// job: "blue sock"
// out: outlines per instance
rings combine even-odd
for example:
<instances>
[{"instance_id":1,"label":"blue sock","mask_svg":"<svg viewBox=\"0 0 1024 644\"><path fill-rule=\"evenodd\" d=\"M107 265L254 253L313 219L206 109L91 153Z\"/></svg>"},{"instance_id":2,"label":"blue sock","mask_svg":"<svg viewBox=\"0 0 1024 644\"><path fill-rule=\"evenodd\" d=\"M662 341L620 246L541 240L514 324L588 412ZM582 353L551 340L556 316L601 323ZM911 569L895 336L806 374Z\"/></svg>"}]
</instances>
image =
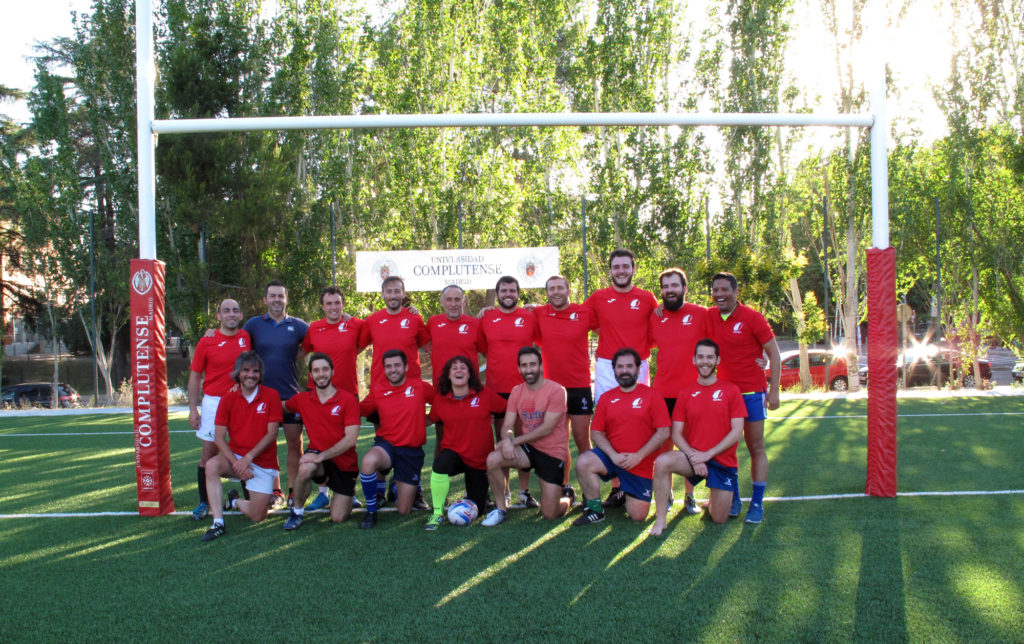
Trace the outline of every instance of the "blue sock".
<instances>
[{"instance_id":1,"label":"blue sock","mask_svg":"<svg viewBox=\"0 0 1024 644\"><path fill-rule=\"evenodd\" d=\"M377 510L377 497L378 483L376 473L370 474L366 474L360 473L360 481L364 495L365 501L365 508L368 513L376 514Z\"/></svg>"},{"instance_id":2,"label":"blue sock","mask_svg":"<svg viewBox=\"0 0 1024 644\"><path fill-rule=\"evenodd\" d=\"M738 475L732 478L732 489L734 497L734 502L740 500L740 492L738 480Z\"/></svg>"},{"instance_id":3,"label":"blue sock","mask_svg":"<svg viewBox=\"0 0 1024 644\"><path fill-rule=\"evenodd\" d=\"M766 485L766 481L764 482L752 482L752 493L751 504L761 505L762 503Z\"/></svg>"},{"instance_id":4,"label":"blue sock","mask_svg":"<svg viewBox=\"0 0 1024 644\"><path fill-rule=\"evenodd\" d=\"M384 479L376 479L376 492L379 494L384 494L387 489L387 481Z\"/></svg>"}]
</instances>

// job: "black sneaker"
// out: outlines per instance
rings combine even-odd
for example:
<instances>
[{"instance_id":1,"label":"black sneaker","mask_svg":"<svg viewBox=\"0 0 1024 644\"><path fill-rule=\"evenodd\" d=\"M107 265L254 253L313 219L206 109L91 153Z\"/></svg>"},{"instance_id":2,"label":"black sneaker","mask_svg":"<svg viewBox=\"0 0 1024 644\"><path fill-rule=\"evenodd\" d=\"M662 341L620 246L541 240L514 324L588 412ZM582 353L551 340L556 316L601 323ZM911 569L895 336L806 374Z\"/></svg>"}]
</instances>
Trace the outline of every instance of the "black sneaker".
<instances>
[{"instance_id":1,"label":"black sneaker","mask_svg":"<svg viewBox=\"0 0 1024 644\"><path fill-rule=\"evenodd\" d=\"M583 514L573 522L573 526L582 526L600 522L604 520L606 514L596 512L589 508L585 508Z\"/></svg>"},{"instance_id":2,"label":"black sneaker","mask_svg":"<svg viewBox=\"0 0 1024 644\"><path fill-rule=\"evenodd\" d=\"M518 499L520 504L527 508L538 508L539 504L528 489L526 490L522 490L519 492Z\"/></svg>"},{"instance_id":3,"label":"black sneaker","mask_svg":"<svg viewBox=\"0 0 1024 644\"><path fill-rule=\"evenodd\" d=\"M385 507L388 503L386 495L384 493L378 492L377 497L377 502L376 504L378 509Z\"/></svg>"},{"instance_id":4,"label":"black sneaker","mask_svg":"<svg viewBox=\"0 0 1024 644\"><path fill-rule=\"evenodd\" d=\"M576 495L574 489L570 486L563 486L562 496L567 498L569 501L569 506L571 509L574 505L576 500Z\"/></svg>"},{"instance_id":5,"label":"black sneaker","mask_svg":"<svg viewBox=\"0 0 1024 644\"><path fill-rule=\"evenodd\" d=\"M224 524L219 523L215 523L206 531L202 537L202 542L209 542L225 534L225 529Z\"/></svg>"},{"instance_id":6,"label":"black sneaker","mask_svg":"<svg viewBox=\"0 0 1024 644\"><path fill-rule=\"evenodd\" d=\"M377 513L369 513L368 511L360 523L359 526L360 529L371 529L375 527L377 523Z\"/></svg>"},{"instance_id":7,"label":"black sneaker","mask_svg":"<svg viewBox=\"0 0 1024 644\"><path fill-rule=\"evenodd\" d=\"M232 488L228 492L225 501L224 506L224 510L226 511L235 509L232 504L239 499L240 495L237 489Z\"/></svg>"},{"instance_id":8,"label":"black sneaker","mask_svg":"<svg viewBox=\"0 0 1024 644\"><path fill-rule=\"evenodd\" d=\"M412 510L418 510L416 511L427 510L431 507L425 502L422 491L422 490L418 488L414 502L412 506Z\"/></svg>"},{"instance_id":9,"label":"black sneaker","mask_svg":"<svg viewBox=\"0 0 1024 644\"><path fill-rule=\"evenodd\" d=\"M603 501L602 506L605 508L617 508L623 506L626 501L626 495L619 487L614 487L607 498Z\"/></svg>"}]
</instances>

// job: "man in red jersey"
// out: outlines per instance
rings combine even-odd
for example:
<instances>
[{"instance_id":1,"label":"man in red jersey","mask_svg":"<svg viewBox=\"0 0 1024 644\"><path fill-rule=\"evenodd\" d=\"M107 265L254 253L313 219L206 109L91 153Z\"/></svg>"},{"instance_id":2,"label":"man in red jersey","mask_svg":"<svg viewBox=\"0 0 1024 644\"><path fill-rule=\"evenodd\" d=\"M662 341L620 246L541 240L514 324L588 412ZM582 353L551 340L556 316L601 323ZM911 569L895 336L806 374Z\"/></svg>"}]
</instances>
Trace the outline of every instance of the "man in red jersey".
<instances>
[{"instance_id":1,"label":"man in red jersey","mask_svg":"<svg viewBox=\"0 0 1024 644\"><path fill-rule=\"evenodd\" d=\"M485 526L495 526L506 520L508 513L506 500L502 494L505 468L535 469L541 482L541 513L546 520L562 516L571 507L573 499L562 496L565 460L568 450L568 432L566 420L566 392L564 387L543 377L541 351L533 345L521 348L518 352L518 366L523 382L514 388L510 396L497 447L487 458L487 474L496 507L481 523ZM522 431L516 436L515 427L517 419L521 421Z\"/></svg>"},{"instance_id":2,"label":"man in red jersey","mask_svg":"<svg viewBox=\"0 0 1024 644\"><path fill-rule=\"evenodd\" d=\"M687 281L685 273L679 268L668 268L659 275L662 301L661 314L654 312L649 319L649 336L652 347L657 347L657 368L652 387L664 397L669 413L673 411L678 391L697 380L697 371L692 359L697 342L708 335L707 324L708 312L706 308L686 301ZM690 514L699 514L700 510L693 496L693 486L686 480L685 509Z\"/></svg>"},{"instance_id":3,"label":"man in red jersey","mask_svg":"<svg viewBox=\"0 0 1024 644\"><path fill-rule=\"evenodd\" d=\"M638 382L641 361L639 353L630 347L617 350L612 361L619 386L609 392L599 400L591 431L594 448L580 455L577 464L577 476L584 494L584 512L572 525L581 526L602 521L605 517L600 496L600 481L617 478L621 489L627 496L625 506L627 514L635 521L646 521L652 499L652 481L654 462L669 437L670 417L662 396L649 387Z\"/></svg>"},{"instance_id":4,"label":"man in red jersey","mask_svg":"<svg viewBox=\"0 0 1024 644\"><path fill-rule=\"evenodd\" d=\"M231 375L237 358L241 353L252 348L249 334L240 328L242 316L238 302L232 299L224 299L218 307L217 318L220 324L211 337L202 337L197 344L191 365L187 388L190 412L188 421L202 442L201 454L197 472L197 483L199 503L192 512L193 520L201 520L209 514L209 502L206 489L206 462L218 452L214 441L216 412L220 399L235 383ZM200 389L202 393L201 413L199 408Z\"/></svg>"},{"instance_id":5,"label":"man in red jersey","mask_svg":"<svg viewBox=\"0 0 1024 644\"><path fill-rule=\"evenodd\" d=\"M511 276L501 276L496 285L497 307L485 311L480 320L480 347L486 358L486 385L507 399L514 388L522 382L517 362L518 351L523 347L532 345L536 334L536 318L532 312L518 306L520 291L518 280ZM528 508L539 507L529 490L529 472L519 472L519 501ZM504 420L502 415L495 415L495 437L497 441ZM503 496L508 493L507 477Z\"/></svg>"},{"instance_id":6,"label":"man in red jersey","mask_svg":"<svg viewBox=\"0 0 1024 644\"><path fill-rule=\"evenodd\" d=\"M558 275L549 278L544 285L548 302L534 309L537 325L537 339L544 357L544 377L560 384L567 389L567 406L572 435L579 455L590 449L590 419L594 409L594 401L591 389L591 367L589 347L589 332L597 326L593 310L583 305L570 302L570 284L565 277ZM567 487L572 456L567 458L565 484Z\"/></svg>"},{"instance_id":7,"label":"man in red jersey","mask_svg":"<svg viewBox=\"0 0 1024 644\"><path fill-rule=\"evenodd\" d=\"M404 515L411 511L418 492L424 458L423 446L426 441L426 405L434 400L434 389L430 384L418 378L409 377L409 360L401 349L390 349L380 356L387 385L371 387L370 393L360 404L360 412L364 417L377 411L380 420L373 447L363 456L360 472L360 479L366 503L366 515L360 524L360 529L370 529L376 526L379 501L378 473L386 474L394 468L397 485L396 504L399 513Z\"/></svg>"},{"instance_id":8,"label":"man in red jersey","mask_svg":"<svg viewBox=\"0 0 1024 644\"><path fill-rule=\"evenodd\" d=\"M373 356L370 373L370 388L377 386L387 386L387 380L384 371L382 356L391 349L401 350L408 359L408 379L418 380L422 377L418 349L429 341L429 337L427 329L422 317L402 305L406 295L404 281L398 276L390 276L382 282L382 295L386 308L376 311L367 318L360 334L359 345L364 347L373 344Z\"/></svg>"},{"instance_id":9,"label":"man in red jersey","mask_svg":"<svg viewBox=\"0 0 1024 644\"><path fill-rule=\"evenodd\" d=\"M671 474L683 474L693 485L705 479L710 491L708 513L715 523L724 523L729 517L733 494L732 487L737 474L736 446L743 430L746 407L739 389L734 385L718 378L715 371L719 363L719 348L714 341L704 338L697 343L693 360L698 372L697 380L680 391L672 418L671 438L678 450L662 453L655 461L653 485L656 505L656 520L650 531L651 535L661 535L666 526L668 508L671 503Z\"/></svg>"},{"instance_id":10,"label":"man in red jersey","mask_svg":"<svg viewBox=\"0 0 1024 644\"><path fill-rule=\"evenodd\" d=\"M219 452L207 461L207 494L210 501L213 524L203 536L202 541L210 541L224 535L222 477L235 477L243 481L249 498L241 500L236 489L229 490L228 507L238 510L256 523L266 518L272 499L274 483L279 474L276 438L283 417L280 396L273 388L261 384L264 370L263 362L255 351L245 351L237 357L232 375L239 386L225 393L218 406L215 424L215 442Z\"/></svg>"},{"instance_id":11,"label":"man in red jersey","mask_svg":"<svg viewBox=\"0 0 1024 644\"><path fill-rule=\"evenodd\" d=\"M337 286L328 286L321 292L321 304L325 317L310 324L301 347L308 355L317 352L328 354L334 364L332 383L335 388L349 393L358 399L357 358L359 353L364 347L358 343L365 320L344 315L344 295ZM320 485L317 497L303 510L312 511L328 506L331 502L328 485ZM315 385L312 373L310 372L308 386L312 389ZM353 498L354 507L360 507L358 500Z\"/></svg>"},{"instance_id":12,"label":"man in red jersey","mask_svg":"<svg viewBox=\"0 0 1024 644\"><path fill-rule=\"evenodd\" d=\"M303 420L308 439L308 447L300 460L295 486L295 503L283 527L287 530L294 530L302 525L304 513L303 505L309 493L311 480L326 486L335 493L330 503L330 518L336 523L345 521L351 514L358 468L356 448L360 423L359 405L354 395L335 386L333 361L327 354L316 352L309 357L309 370L315 389L298 393L285 403L286 408L299 414Z\"/></svg>"},{"instance_id":13,"label":"man in red jersey","mask_svg":"<svg viewBox=\"0 0 1024 644\"><path fill-rule=\"evenodd\" d=\"M636 272L634 253L625 249L616 249L609 256L609 274L612 286L595 291L584 303L594 311L599 329L599 337L595 370L595 403L599 401L604 392L617 386L611 360L617 350L624 347L631 347L637 350L642 360L638 381L645 385L650 383L648 358L649 354L648 321L650 314L658 305L655 296L649 292L633 285L632 280ZM618 485L613 484L611 492L605 501L605 507L621 507L627 498Z\"/></svg>"},{"instance_id":14,"label":"man in red jersey","mask_svg":"<svg viewBox=\"0 0 1024 644\"><path fill-rule=\"evenodd\" d=\"M764 442L764 424L767 409L773 410L779 407L780 354L774 335L763 315L738 302L738 282L732 273L722 272L712 276L712 297L714 304L709 310L709 337L717 343L721 350L720 377L739 387L747 407L744 436L751 458L752 495L745 522L756 524L763 520L762 503L768 471L768 463ZM729 516L738 516L742 508L738 482L734 478L734 497ZM770 382L767 387L762 366L757 362L766 352L770 366Z\"/></svg>"}]
</instances>

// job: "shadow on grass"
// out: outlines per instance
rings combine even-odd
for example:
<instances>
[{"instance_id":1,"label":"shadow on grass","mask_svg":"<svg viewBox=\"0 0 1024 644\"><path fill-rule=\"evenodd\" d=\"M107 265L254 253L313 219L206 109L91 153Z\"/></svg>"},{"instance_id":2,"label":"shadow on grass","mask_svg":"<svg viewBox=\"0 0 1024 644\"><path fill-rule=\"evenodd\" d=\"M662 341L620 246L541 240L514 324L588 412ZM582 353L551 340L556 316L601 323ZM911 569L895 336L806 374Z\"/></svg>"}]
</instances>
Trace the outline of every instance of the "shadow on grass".
<instances>
[{"instance_id":1,"label":"shadow on grass","mask_svg":"<svg viewBox=\"0 0 1024 644\"><path fill-rule=\"evenodd\" d=\"M892 642L904 642L909 640L905 611L902 549L898 511L899 499L872 499L873 510L888 517L884 520L873 522L873 530L861 532L861 559L855 605L854 639L858 641L877 640Z\"/></svg>"}]
</instances>

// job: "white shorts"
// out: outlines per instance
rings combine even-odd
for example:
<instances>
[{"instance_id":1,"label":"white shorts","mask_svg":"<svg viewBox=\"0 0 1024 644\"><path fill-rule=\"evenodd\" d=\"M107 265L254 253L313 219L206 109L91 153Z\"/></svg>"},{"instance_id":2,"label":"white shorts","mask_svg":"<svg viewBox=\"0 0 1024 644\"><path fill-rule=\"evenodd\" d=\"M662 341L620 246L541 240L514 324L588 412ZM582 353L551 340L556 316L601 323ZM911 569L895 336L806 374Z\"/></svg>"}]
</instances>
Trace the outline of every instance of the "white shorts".
<instances>
[{"instance_id":1,"label":"white shorts","mask_svg":"<svg viewBox=\"0 0 1024 644\"><path fill-rule=\"evenodd\" d=\"M263 493L268 495L273 493L275 479L279 476L279 470L263 468L257 465L250 463L249 470L254 476L245 482L246 489L252 492ZM237 459L241 459L242 455L234 454Z\"/></svg>"},{"instance_id":2,"label":"white shorts","mask_svg":"<svg viewBox=\"0 0 1024 644\"><path fill-rule=\"evenodd\" d=\"M220 399L219 396L204 395L200 408L200 426L195 433L197 437L204 441L210 442L214 442L215 436L215 424L216 414Z\"/></svg>"},{"instance_id":3,"label":"white shorts","mask_svg":"<svg viewBox=\"0 0 1024 644\"><path fill-rule=\"evenodd\" d=\"M595 369L595 389L594 402L595 408L602 394L619 386L614 376L614 371L611 360L602 358L597 358ZM650 372L648 360L641 360L638 382L646 385L650 385Z\"/></svg>"}]
</instances>

